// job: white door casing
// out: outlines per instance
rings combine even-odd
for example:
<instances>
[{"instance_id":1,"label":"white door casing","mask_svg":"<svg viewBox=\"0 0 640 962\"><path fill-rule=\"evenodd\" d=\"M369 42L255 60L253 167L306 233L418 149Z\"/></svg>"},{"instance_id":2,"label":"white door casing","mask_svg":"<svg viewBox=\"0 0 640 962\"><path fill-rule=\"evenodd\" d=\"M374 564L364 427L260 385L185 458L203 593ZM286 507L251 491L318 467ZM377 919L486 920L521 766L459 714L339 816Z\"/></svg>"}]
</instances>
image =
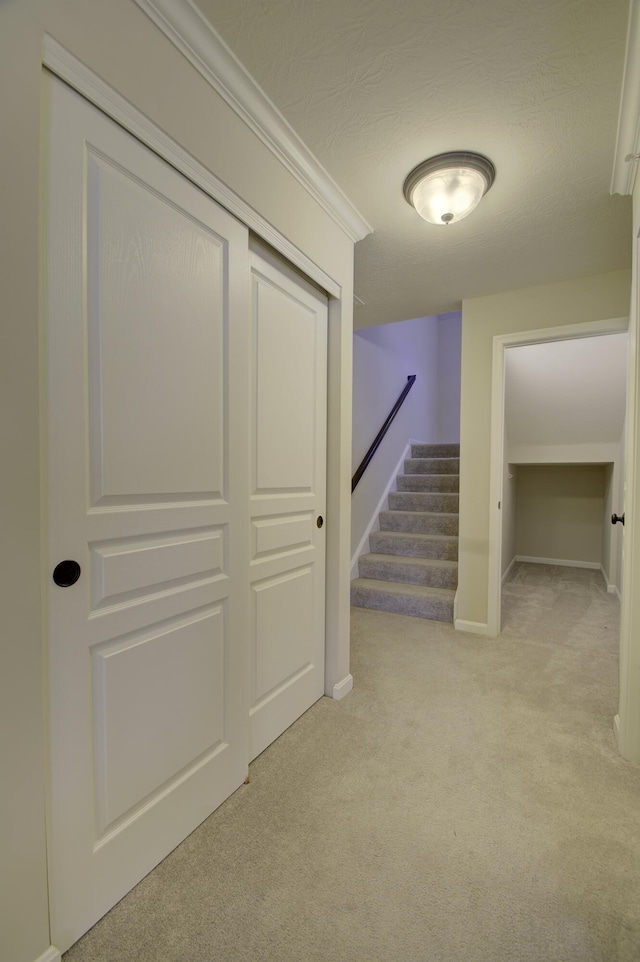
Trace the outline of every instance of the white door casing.
<instances>
[{"instance_id":1,"label":"white door casing","mask_svg":"<svg viewBox=\"0 0 640 962\"><path fill-rule=\"evenodd\" d=\"M493 343L491 417L489 547L487 621L486 635L498 636L501 630L502 558L502 515L501 511L504 459L505 383L505 352L508 348L538 343L566 340L627 331L630 319L623 317L494 336Z\"/></svg>"},{"instance_id":2,"label":"white door casing","mask_svg":"<svg viewBox=\"0 0 640 962\"><path fill-rule=\"evenodd\" d=\"M245 439L248 432L246 385L249 302L248 231L200 190L58 80L47 85L51 103L50 170L48 189L48 444L49 568L68 558L78 561L83 573L72 587L49 586L49 858L52 940L63 951L240 785L247 774L249 717L247 479Z\"/></svg>"},{"instance_id":3,"label":"white door casing","mask_svg":"<svg viewBox=\"0 0 640 962\"><path fill-rule=\"evenodd\" d=\"M627 396L625 431L624 496L622 508L625 519L623 531L622 598L620 636L620 687L618 712L614 719L614 730L618 748L623 757L636 764L640 764L640 693L639 689L640 669L640 607L638 603L638 562L639 528L635 508L638 503L638 474L636 467L638 444L637 432L640 425L638 378L638 333L640 325L640 254L639 239L637 234L634 238L631 303L629 325Z\"/></svg>"},{"instance_id":4,"label":"white door casing","mask_svg":"<svg viewBox=\"0 0 640 962\"><path fill-rule=\"evenodd\" d=\"M325 588L326 412L327 354L327 298L266 253L251 252L252 289L250 403L250 441L251 725L251 759L255 757L324 693Z\"/></svg>"}]
</instances>

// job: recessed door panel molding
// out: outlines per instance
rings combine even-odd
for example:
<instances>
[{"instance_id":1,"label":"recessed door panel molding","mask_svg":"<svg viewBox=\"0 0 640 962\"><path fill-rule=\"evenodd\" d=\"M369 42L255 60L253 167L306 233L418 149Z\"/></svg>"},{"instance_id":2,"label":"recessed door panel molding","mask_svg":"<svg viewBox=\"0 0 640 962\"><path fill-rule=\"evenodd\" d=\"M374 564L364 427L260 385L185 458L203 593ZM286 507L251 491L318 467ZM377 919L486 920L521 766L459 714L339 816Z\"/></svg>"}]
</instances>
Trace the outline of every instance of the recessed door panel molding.
<instances>
[{"instance_id":1,"label":"recessed door panel molding","mask_svg":"<svg viewBox=\"0 0 640 962\"><path fill-rule=\"evenodd\" d=\"M75 559L82 573L71 587L49 586L49 861L53 942L64 951L223 801L246 777L249 746L248 478L246 460L248 425L246 386L250 307L248 238L246 229L169 165L59 81L48 78L51 108L48 204L49 570L63 559Z\"/></svg>"},{"instance_id":2,"label":"recessed door panel molding","mask_svg":"<svg viewBox=\"0 0 640 962\"><path fill-rule=\"evenodd\" d=\"M287 516L281 516L262 518L254 518L252 522L252 546L251 557L252 561L261 559L284 550L300 549L312 545L313 526L313 519L310 513Z\"/></svg>"},{"instance_id":3,"label":"recessed door panel molding","mask_svg":"<svg viewBox=\"0 0 640 962\"><path fill-rule=\"evenodd\" d=\"M270 517L282 512L283 514L308 512L313 513L317 508L319 492L308 493L292 491L286 492L272 491L268 493L255 494L251 495L251 513L253 517Z\"/></svg>"},{"instance_id":4,"label":"recessed door panel molding","mask_svg":"<svg viewBox=\"0 0 640 962\"><path fill-rule=\"evenodd\" d=\"M132 498L223 497L224 482L225 358L225 269L227 240L201 221L191 186L167 195L162 171L155 176L143 159L124 168L120 162L89 149L87 164L87 278L92 504ZM189 383L182 385L175 380L176 368L190 371Z\"/></svg>"},{"instance_id":5,"label":"recessed door panel molding","mask_svg":"<svg viewBox=\"0 0 640 962\"><path fill-rule=\"evenodd\" d=\"M224 609L217 605L192 616L125 639L117 639L92 650L93 682L95 702L94 718L96 823L98 837L118 819L150 803L150 796L208 752L210 756L225 742L225 650ZM180 705L180 712L171 711L171 707Z\"/></svg>"},{"instance_id":6,"label":"recessed door panel molding","mask_svg":"<svg viewBox=\"0 0 640 962\"><path fill-rule=\"evenodd\" d=\"M276 492L312 492L315 475L315 424L317 315L314 307L303 302L288 288L254 271L253 280L253 392L252 407L254 432L253 493Z\"/></svg>"},{"instance_id":7,"label":"recessed door panel molding","mask_svg":"<svg viewBox=\"0 0 640 962\"><path fill-rule=\"evenodd\" d=\"M325 529L316 525L317 517L325 514L326 453L327 300L319 292L292 273L253 250L252 255L252 347L250 389L251 485L250 510L251 519L252 667L251 757L255 757L324 693L324 669Z\"/></svg>"},{"instance_id":8,"label":"recessed door panel molding","mask_svg":"<svg viewBox=\"0 0 640 962\"><path fill-rule=\"evenodd\" d=\"M229 504L225 502L197 501L187 500L174 504L169 503L153 504L146 503L97 507L90 507L87 512L96 541L105 541L111 538L122 538L144 536L149 529L159 532L187 530L191 527L196 507L198 517L204 519L202 527L224 526L229 515ZM144 510L131 510L138 507Z\"/></svg>"},{"instance_id":9,"label":"recessed door panel molding","mask_svg":"<svg viewBox=\"0 0 640 962\"><path fill-rule=\"evenodd\" d=\"M254 632L252 702L253 707L280 686L309 666L313 655L312 637L306 626L309 611L313 606L313 580L311 567L305 567L253 585L254 618ZM282 619L282 610L287 612L286 621Z\"/></svg>"},{"instance_id":10,"label":"recessed door panel molding","mask_svg":"<svg viewBox=\"0 0 640 962\"><path fill-rule=\"evenodd\" d=\"M212 528L194 532L183 532L172 535L158 534L143 538L132 538L91 545L92 606L94 610L108 603L114 604L160 590L165 590L192 581L224 575L224 528L216 530Z\"/></svg>"}]
</instances>

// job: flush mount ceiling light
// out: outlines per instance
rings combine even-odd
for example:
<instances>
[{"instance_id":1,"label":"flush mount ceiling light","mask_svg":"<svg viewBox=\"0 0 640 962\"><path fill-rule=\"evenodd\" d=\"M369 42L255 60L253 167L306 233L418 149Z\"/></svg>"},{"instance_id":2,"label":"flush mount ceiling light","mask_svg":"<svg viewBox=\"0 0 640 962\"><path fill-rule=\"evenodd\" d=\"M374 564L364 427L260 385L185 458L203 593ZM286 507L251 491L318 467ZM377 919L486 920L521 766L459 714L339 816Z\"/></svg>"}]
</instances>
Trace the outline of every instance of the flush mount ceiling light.
<instances>
[{"instance_id":1,"label":"flush mount ceiling light","mask_svg":"<svg viewBox=\"0 0 640 962\"><path fill-rule=\"evenodd\" d=\"M489 159L480 154L464 151L455 151L437 155L418 165L406 178L403 189L405 198L426 221L438 225L447 225L461 220L474 210L495 179L495 167Z\"/></svg>"}]
</instances>

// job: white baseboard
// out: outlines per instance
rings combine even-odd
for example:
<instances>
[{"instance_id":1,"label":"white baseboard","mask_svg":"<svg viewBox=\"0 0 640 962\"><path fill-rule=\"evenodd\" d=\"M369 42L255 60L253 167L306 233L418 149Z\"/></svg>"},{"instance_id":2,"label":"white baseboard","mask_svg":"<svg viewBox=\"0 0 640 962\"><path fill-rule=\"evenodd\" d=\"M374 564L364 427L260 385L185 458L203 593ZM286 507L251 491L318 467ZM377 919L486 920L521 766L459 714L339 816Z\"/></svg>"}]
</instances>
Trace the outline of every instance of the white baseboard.
<instances>
[{"instance_id":1,"label":"white baseboard","mask_svg":"<svg viewBox=\"0 0 640 962\"><path fill-rule=\"evenodd\" d=\"M388 495L392 489L398 473L400 472L405 460L409 457L412 443L418 443L410 440L403 450L403 454L394 469L382 495L376 507L361 539L351 559L351 572L350 579L353 580L359 576L358 571L358 560L361 555L368 552L369 548L369 537L372 531L378 530L377 525L380 512L387 507Z\"/></svg>"},{"instance_id":2,"label":"white baseboard","mask_svg":"<svg viewBox=\"0 0 640 962\"><path fill-rule=\"evenodd\" d=\"M513 567L518 559L515 555L505 571L502 576L502 584L504 584L511 572Z\"/></svg>"},{"instance_id":3,"label":"white baseboard","mask_svg":"<svg viewBox=\"0 0 640 962\"><path fill-rule=\"evenodd\" d=\"M481 623L459 619L455 619L454 624L455 630L482 635L488 635L488 625L485 623Z\"/></svg>"},{"instance_id":4,"label":"white baseboard","mask_svg":"<svg viewBox=\"0 0 640 962\"><path fill-rule=\"evenodd\" d=\"M61 962L61 955L60 951L53 946L50 946L46 951L37 958L34 962Z\"/></svg>"},{"instance_id":5,"label":"white baseboard","mask_svg":"<svg viewBox=\"0 0 640 962\"><path fill-rule=\"evenodd\" d=\"M535 557L516 555L515 561L540 564L575 567L600 570L601 566L599 562L588 562L562 559L552 558L547 558Z\"/></svg>"},{"instance_id":6,"label":"white baseboard","mask_svg":"<svg viewBox=\"0 0 640 962\"><path fill-rule=\"evenodd\" d=\"M351 674L349 674L341 681L332 687L332 697L336 700L340 700L346 696L353 688L353 678Z\"/></svg>"}]
</instances>

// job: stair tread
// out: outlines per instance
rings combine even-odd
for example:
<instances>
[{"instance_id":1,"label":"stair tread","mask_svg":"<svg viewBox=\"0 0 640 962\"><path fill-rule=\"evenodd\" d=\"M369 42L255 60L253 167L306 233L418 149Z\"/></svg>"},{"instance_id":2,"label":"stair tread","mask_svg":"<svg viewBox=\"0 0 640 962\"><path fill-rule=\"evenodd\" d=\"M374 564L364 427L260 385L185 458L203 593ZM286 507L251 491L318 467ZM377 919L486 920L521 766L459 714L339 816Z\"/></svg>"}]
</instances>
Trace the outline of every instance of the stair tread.
<instances>
[{"instance_id":1,"label":"stair tread","mask_svg":"<svg viewBox=\"0 0 640 962\"><path fill-rule=\"evenodd\" d=\"M436 444L426 443L411 443L411 458L426 458L431 459L454 458L459 458L460 454L460 445L456 443L440 443Z\"/></svg>"},{"instance_id":2,"label":"stair tread","mask_svg":"<svg viewBox=\"0 0 640 962\"><path fill-rule=\"evenodd\" d=\"M352 586L356 585L365 590L384 592L399 595L427 598L429 597L447 599L452 599L455 595L455 589L450 589L433 587L401 582L391 582L377 579L359 578L351 582Z\"/></svg>"},{"instance_id":3,"label":"stair tread","mask_svg":"<svg viewBox=\"0 0 640 962\"><path fill-rule=\"evenodd\" d=\"M391 539L400 541L405 540L410 541L420 540L425 542L436 541L454 543L458 543L458 536L435 533L414 532L392 531L380 531L372 532L372 534L381 534ZM413 516L420 514L422 512L409 512ZM441 517L442 513L435 513L437 517ZM428 514L427 511L422 513Z\"/></svg>"},{"instance_id":4,"label":"stair tread","mask_svg":"<svg viewBox=\"0 0 640 962\"><path fill-rule=\"evenodd\" d=\"M381 511L380 514L406 515L411 517L422 516L432 518L459 518L459 512L450 512L428 511L419 510L411 511L400 508L395 509L389 509Z\"/></svg>"},{"instance_id":5,"label":"stair tread","mask_svg":"<svg viewBox=\"0 0 640 962\"><path fill-rule=\"evenodd\" d=\"M395 493L444 494L459 494L459 481L457 477L451 480L445 475L439 477L446 479L440 483L435 483L431 476L417 474L411 475L407 475L401 474L396 477Z\"/></svg>"},{"instance_id":6,"label":"stair tread","mask_svg":"<svg viewBox=\"0 0 640 962\"><path fill-rule=\"evenodd\" d=\"M459 458L407 458L404 462L404 473L411 476L420 475L439 475L459 477Z\"/></svg>"},{"instance_id":7,"label":"stair tread","mask_svg":"<svg viewBox=\"0 0 640 962\"><path fill-rule=\"evenodd\" d=\"M409 478L413 478L417 477L422 478L431 478L433 481L440 480L440 478L458 478L458 473L456 470L455 474L421 474L417 475L404 471L404 477ZM419 458L413 458L412 461L419 461ZM443 461L445 458L438 458L439 461Z\"/></svg>"},{"instance_id":8,"label":"stair tread","mask_svg":"<svg viewBox=\"0 0 640 962\"><path fill-rule=\"evenodd\" d=\"M389 494L400 495L403 500L407 500L412 497L418 495L431 495L442 498L445 497L459 497L459 492L435 491L390 491Z\"/></svg>"},{"instance_id":9,"label":"stair tread","mask_svg":"<svg viewBox=\"0 0 640 962\"><path fill-rule=\"evenodd\" d=\"M369 553L362 556L360 560L367 560L372 562L387 563L393 563L399 565L411 565L423 567L435 567L445 569L450 569L457 568L457 562L449 560L436 559L399 555L393 555L381 553Z\"/></svg>"}]
</instances>

